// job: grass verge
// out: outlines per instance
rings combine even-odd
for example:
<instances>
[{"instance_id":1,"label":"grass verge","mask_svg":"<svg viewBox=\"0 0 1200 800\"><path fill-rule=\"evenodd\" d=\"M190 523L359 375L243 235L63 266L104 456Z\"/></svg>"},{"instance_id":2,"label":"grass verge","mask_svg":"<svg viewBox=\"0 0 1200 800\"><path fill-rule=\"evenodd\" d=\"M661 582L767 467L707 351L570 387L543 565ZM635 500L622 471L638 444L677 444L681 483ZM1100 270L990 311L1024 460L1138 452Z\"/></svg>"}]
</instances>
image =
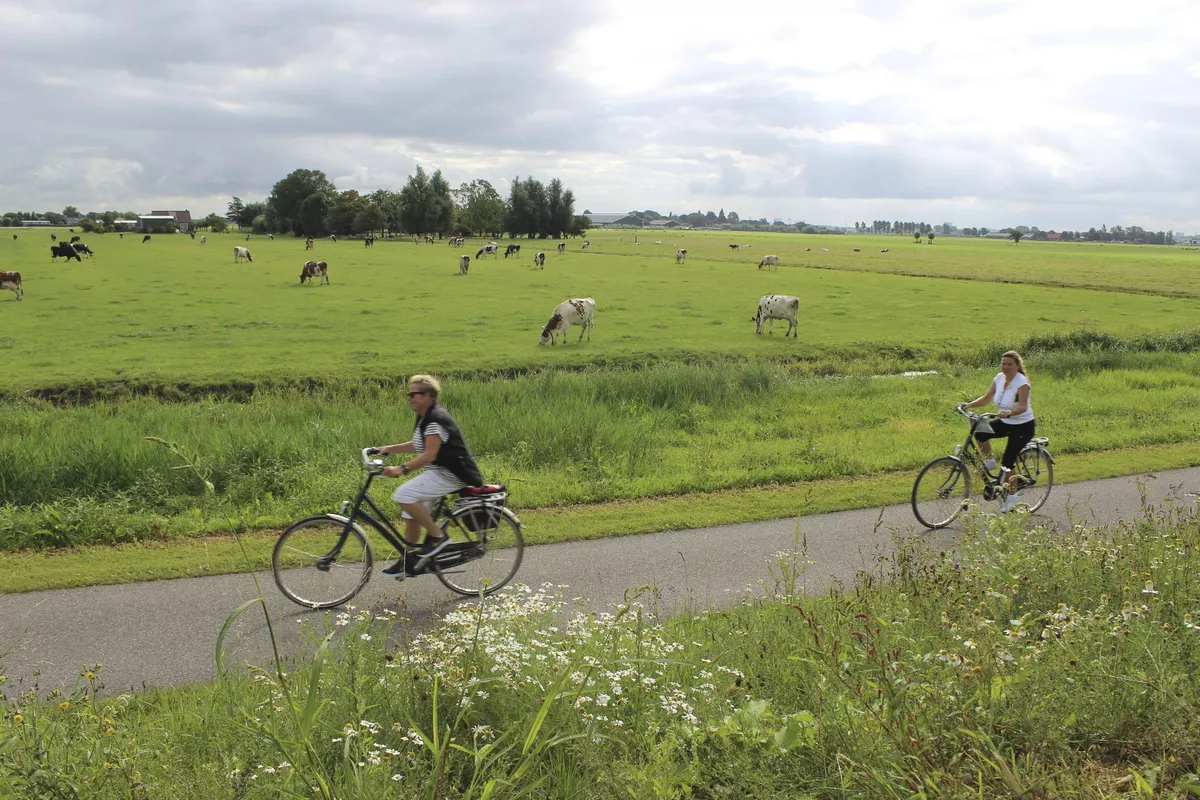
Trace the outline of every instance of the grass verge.
<instances>
[{"instance_id":1,"label":"grass verge","mask_svg":"<svg viewBox=\"0 0 1200 800\"><path fill-rule=\"evenodd\" d=\"M529 544L543 544L756 521L907 502L915 473L904 471L850 478L542 509L520 512ZM164 542L85 547L67 550L0 553L0 594L244 572L247 563L233 536L223 535ZM1199 463L1195 442L1076 454L1058 459L1057 481L1065 483L1195 466ZM269 569L270 553L279 530L269 529L248 532L243 539L255 569Z\"/></svg>"}]
</instances>

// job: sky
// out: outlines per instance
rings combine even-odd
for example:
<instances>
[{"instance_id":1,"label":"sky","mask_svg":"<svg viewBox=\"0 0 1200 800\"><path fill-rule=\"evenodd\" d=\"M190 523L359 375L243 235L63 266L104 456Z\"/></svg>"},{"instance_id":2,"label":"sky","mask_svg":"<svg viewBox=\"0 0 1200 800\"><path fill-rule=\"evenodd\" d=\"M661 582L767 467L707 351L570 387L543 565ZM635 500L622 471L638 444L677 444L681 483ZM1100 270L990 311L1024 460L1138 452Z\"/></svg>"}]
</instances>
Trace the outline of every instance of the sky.
<instances>
[{"instance_id":1,"label":"sky","mask_svg":"<svg viewBox=\"0 0 1200 800\"><path fill-rule=\"evenodd\" d=\"M399 190L417 165L442 172L452 185L486 178L506 197L512 177L559 178L575 192L578 211L683 213L724 209L743 216L841 225L883 219L998 228L1022 224L1063 231L1117 225L1200 233L1200 3L1195 0L748 0L715 3L707 0L261 0L241 3L66 0L0 0L0 109L0 211L191 209L193 216L225 211L231 197L263 201L276 181L298 168L322 170L340 189Z\"/></svg>"}]
</instances>

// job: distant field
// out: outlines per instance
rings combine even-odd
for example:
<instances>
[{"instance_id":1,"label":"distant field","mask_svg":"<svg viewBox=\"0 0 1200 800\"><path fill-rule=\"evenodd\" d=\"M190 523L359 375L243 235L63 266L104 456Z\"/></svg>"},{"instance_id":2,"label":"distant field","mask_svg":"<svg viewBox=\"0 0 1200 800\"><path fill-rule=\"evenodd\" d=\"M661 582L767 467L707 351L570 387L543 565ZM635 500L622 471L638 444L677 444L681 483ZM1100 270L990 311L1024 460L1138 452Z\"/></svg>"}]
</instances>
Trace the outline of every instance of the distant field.
<instances>
[{"instance_id":1,"label":"distant field","mask_svg":"<svg viewBox=\"0 0 1200 800\"><path fill-rule=\"evenodd\" d=\"M400 241L364 248L360 241L321 242L307 254L300 239L210 235L207 246L184 235L159 235L143 245L140 236L88 236L95 258L51 264L48 231L21 231L19 240L0 236L0 268L23 273L26 300L0 295L0 388L17 389L102 381L218 382L237 378L402 375L420 369L463 371L560 365L625 364L698 355L839 360L846 369L875 352L906 353L915 362L952 358L956 352L1039 333L1097 330L1122 335L1193 328L1200 320L1196 294L1197 253L1149 247L1084 246L938 238L934 245L914 245L911 238L883 236L833 237L695 232L645 235L627 231L594 233L587 253L575 239L560 257L551 242L526 242L521 257L476 259L468 276L457 275L457 256L478 249L477 241L462 249ZM539 348L537 334L558 301L585 295L597 299L596 329L591 342ZM802 297L800 341L785 341L780 333L756 338L750 320L760 296L774 291ZM300 265L309 257L328 261L332 286L300 286ZM998 279L1110 287L1113 291L999 283ZM779 272L759 271L754 265L768 252L780 255ZM253 264L233 264L232 249L247 244L255 257ZM532 270L533 253L548 252L545 271ZM892 272L973 278L968 281L910 277ZM673 263L676 246L690 250L686 265Z\"/></svg>"}]
</instances>

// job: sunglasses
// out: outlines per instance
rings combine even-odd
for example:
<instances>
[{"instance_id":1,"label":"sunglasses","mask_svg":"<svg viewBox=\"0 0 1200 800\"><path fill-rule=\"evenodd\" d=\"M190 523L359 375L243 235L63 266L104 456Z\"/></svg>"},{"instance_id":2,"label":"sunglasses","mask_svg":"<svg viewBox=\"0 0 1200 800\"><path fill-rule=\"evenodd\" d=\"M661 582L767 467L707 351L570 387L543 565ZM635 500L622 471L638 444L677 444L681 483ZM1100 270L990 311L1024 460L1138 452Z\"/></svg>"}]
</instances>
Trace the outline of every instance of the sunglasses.
<instances>
[{"instance_id":1,"label":"sunglasses","mask_svg":"<svg viewBox=\"0 0 1200 800\"><path fill-rule=\"evenodd\" d=\"M424 395L429 393L426 391L408 391L408 397L411 398L417 395Z\"/></svg>"}]
</instances>

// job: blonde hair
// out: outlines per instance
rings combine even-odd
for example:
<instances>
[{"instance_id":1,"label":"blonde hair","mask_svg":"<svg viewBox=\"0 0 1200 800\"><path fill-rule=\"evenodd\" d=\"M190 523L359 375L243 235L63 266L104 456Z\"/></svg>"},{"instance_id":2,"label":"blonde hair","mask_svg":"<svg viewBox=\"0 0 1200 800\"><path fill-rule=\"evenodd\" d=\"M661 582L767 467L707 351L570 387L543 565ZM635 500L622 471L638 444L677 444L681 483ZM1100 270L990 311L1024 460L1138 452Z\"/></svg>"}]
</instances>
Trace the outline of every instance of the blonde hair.
<instances>
[{"instance_id":1,"label":"blonde hair","mask_svg":"<svg viewBox=\"0 0 1200 800\"><path fill-rule=\"evenodd\" d=\"M436 398L440 394L441 388L440 382L432 376L424 374L420 374L410 377L410 384L416 384L428 391Z\"/></svg>"},{"instance_id":2,"label":"blonde hair","mask_svg":"<svg viewBox=\"0 0 1200 800\"><path fill-rule=\"evenodd\" d=\"M1011 358L1018 364L1018 372L1024 376L1026 373L1024 362L1020 353L1014 350L1009 350L1002 354L1001 358Z\"/></svg>"}]
</instances>

